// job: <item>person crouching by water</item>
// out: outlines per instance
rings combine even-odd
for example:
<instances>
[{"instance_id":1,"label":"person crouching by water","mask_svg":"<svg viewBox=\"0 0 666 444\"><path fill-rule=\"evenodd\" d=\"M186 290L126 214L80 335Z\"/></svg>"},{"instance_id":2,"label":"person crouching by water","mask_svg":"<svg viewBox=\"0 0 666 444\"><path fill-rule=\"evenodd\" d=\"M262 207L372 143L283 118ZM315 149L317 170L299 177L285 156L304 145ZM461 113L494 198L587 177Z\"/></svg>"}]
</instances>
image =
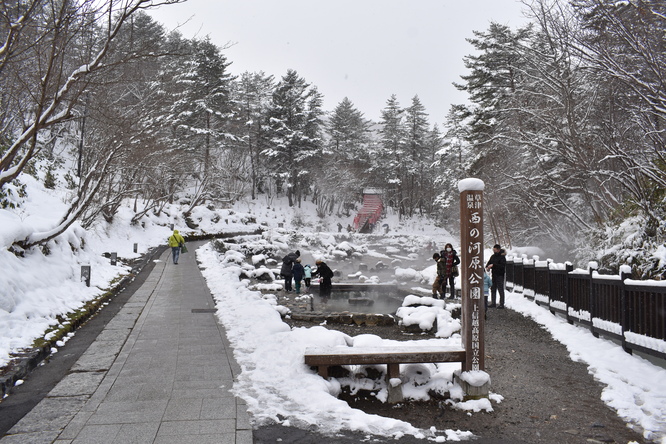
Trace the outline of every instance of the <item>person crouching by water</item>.
<instances>
[{"instance_id":1,"label":"person crouching by water","mask_svg":"<svg viewBox=\"0 0 666 444\"><path fill-rule=\"evenodd\" d=\"M302 258L298 257L293 265L292 270L294 282L295 292L296 294L300 294L301 282L304 278L305 272L304 268L301 263L301 259Z\"/></svg>"},{"instance_id":2,"label":"person crouching by water","mask_svg":"<svg viewBox=\"0 0 666 444\"><path fill-rule=\"evenodd\" d=\"M335 275L328 265L320 259L316 260L317 270L313 272L313 276L320 276L320 296L326 299L330 297L332 288L332 283L331 279Z\"/></svg>"},{"instance_id":3,"label":"person crouching by water","mask_svg":"<svg viewBox=\"0 0 666 444\"><path fill-rule=\"evenodd\" d=\"M181 248L185 243L184 238L180 235L178 230L174 230L173 234L168 238L168 244L170 248L171 246L172 252L172 258L174 264L178 264L179 257Z\"/></svg>"},{"instance_id":4,"label":"person crouching by water","mask_svg":"<svg viewBox=\"0 0 666 444\"><path fill-rule=\"evenodd\" d=\"M300 251L296 249L296 251L288 254L283 257L282 262L280 273L284 280L284 287L285 291L292 291L292 281L293 273L292 269L293 265L300 256Z\"/></svg>"}]
</instances>

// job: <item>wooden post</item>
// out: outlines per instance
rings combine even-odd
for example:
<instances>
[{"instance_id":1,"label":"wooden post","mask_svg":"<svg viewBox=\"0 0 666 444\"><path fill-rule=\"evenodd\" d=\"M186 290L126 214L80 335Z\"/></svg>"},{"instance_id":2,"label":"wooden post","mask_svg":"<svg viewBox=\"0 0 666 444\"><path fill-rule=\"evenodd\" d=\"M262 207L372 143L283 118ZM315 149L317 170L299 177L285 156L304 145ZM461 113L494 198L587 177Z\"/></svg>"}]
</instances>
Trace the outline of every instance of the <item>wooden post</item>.
<instances>
[{"instance_id":1,"label":"wooden post","mask_svg":"<svg viewBox=\"0 0 666 444\"><path fill-rule=\"evenodd\" d=\"M138 243L134 243L133 246L133 252L136 253L138 252Z\"/></svg>"},{"instance_id":2,"label":"wooden post","mask_svg":"<svg viewBox=\"0 0 666 444\"><path fill-rule=\"evenodd\" d=\"M596 262L588 262L589 280L589 299L590 323L590 330L594 337L599 337L599 335L596 331L594 325L594 319L597 313L596 306L596 298L594 282L594 272L598 270L598 266Z\"/></svg>"},{"instance_id":3,"label":"wooden post","mask_svg":"<svg viewBox=\"0 0 666 444\"><path fill-rule=\"evenodd\" d=\"M462 327L463 345L466 351L466 359L463 365L463 371L485 371L485 351L484 340L485 310L483 284L485 263L484 258L483 213L483 198L484 182L478 179L469 178L461 180L458 184L460 193L461 257L460 271L462 294Z\"/></svg>"},{"instance_id":4,"label":"wooden post","mask_svg":"<svg viewBox=\"0 0 666 444\"><path fill-rule=\"evenodd\" d=\"M569 263L565 265L565 267L567 273L565 283L565 292L566 314L566 318L568 323L573 325L574 322L570 315L570 311L569 309L571 302L571 289L569 273L573 271L573 265Z\"/></svg>"},{"instance_id":5,"label":"wooden post","mask_svg":"<svg viewBox=\"0 0 666 444\"><path fill-rule=\"evenodd\" d=\"M625 284L626 279L630 278L631 274L621 269L620 273L621 283L621 302L622 308L621 317L622 339L622 347L624 351L630 354L634 354L632 350L628 345L626 341L626 337L625 332L631 330L629 323L629 304L627 292Z\"/></svg>"},{"instance_id":6,"label":"wooden post","mask_svg":"<svg viewBox=\"0 0 666 444\"><path fill-rule=\"evenodd\" d=\"M111 254L110 252L110 265L115 266L117 263L117 254L116 252L112 252Z\"/></svg>"}]
</instances>

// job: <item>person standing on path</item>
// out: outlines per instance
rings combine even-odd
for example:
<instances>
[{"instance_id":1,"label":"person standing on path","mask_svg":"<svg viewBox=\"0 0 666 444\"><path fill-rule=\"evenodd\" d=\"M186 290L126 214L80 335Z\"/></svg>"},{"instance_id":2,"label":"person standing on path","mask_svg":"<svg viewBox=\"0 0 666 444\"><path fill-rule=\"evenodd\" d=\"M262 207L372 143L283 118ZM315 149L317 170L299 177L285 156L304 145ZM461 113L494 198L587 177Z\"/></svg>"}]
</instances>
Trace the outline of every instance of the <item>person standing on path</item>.
<instances>
[{"instance_id":1,"label":"person standing on path","mask_svg":"<svg viewBox=\"0 0 666 444\"><path fill-rule=\"evenodd\" d=\"M301 259L302 258L298 257L293 265L292 270L294 282L295 292L296 294L300 294L301 282L304 278L305 272L304 268L301 263Z\"/></svg>"},{"instance_id":2,"label":"person standing on path","mask_svg":"<svg viewBox=\"0 0 666 444\"><path fill-rule=\"evenodd\" d=\"M493 254L488 261L486 267L486 271L492 271L491 301L490 308L496 307L500 309L504 309L505 295L504 282L506 259L504 251L499 244L495 244L493 248ZM496 305L496 300L497 292L499 292L500 297L499 306Z\"/></svg>"},{"instance_id":3,"label":"person standing on path","mask_svg":"<svg viewBox=\"0 0 666 444\"><path fill-rule=\"evenodd\" d=\"M451 243L447 243L444 250L440 253L441 257L440 261L445 264L445 277L442 282L442 293L443 297L446 295L447 281L450 288L450 299L455 299L455 278L459 274L457 266L461 262Z\"/></svg>"},{"instance_id":4,"label":"person standing on path","mask_svg":"<svg viewBox=\"0 0 666 444\"><path fill-rule=\"evenodd\" d=\"M446 277L446 264L442 261L439 253L434 253L433 258L437 265L437 273L434 281L432 285L432 297L436 299L445 299L445 294L442 289L442 284Z\"/></svg>"},{"instance_id":5,"label":"person standing on path","mask_svg":"<svg viewBox=\"0 0 666 444\"><path fill-rule=\"evenodd\" d=\"M173 234L168 238L168 244L170 248L171 246L172 252L172 258L174 264L178 264L179 257L181 248L185 243L185 239L180 235L178 230L174 230Z\"/></svg>"},{"instance_id":6,"label":"person standing on path","mask_svg":"<svg viewBox=\"0 0 666 444\"><path fill-rule=\"evenodd\" d=\"M285 291L292 291L292 281L293 273L292 269L293 265L300 256L300 250L295 251L284 256L282 260L282 264L280 274L284 280L284 287Z\"/></svg>"}]
</instances>

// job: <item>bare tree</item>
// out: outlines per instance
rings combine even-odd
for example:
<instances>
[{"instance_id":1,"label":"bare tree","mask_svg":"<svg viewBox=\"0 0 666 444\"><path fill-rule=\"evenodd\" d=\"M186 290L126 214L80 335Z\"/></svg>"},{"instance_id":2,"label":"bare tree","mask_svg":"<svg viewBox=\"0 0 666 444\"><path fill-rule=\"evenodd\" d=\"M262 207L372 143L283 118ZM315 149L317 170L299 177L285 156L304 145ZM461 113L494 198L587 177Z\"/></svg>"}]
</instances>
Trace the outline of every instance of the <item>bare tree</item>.
<instances>
[{"instance_id":1,"label":"bare tree","mask_svg":"<svg viewBox=\"0 0 666 444\"><path fill-rule=\"evenodd\" d=\"M89 0L80 1L64 0L56 2L34 0L27 3L19 2L3 2L0 36L3 45L0 50L0 84L12 91L12 101L15 106L14 114L23 116L20 126L16 124L11 128L13 135L0 159L0 188L18 176L41 148L40 132L72 118L72 110L81 100L82 93L87 90L93 77L109 68L108 57L122 27L137 11L164 4L177 3L183 0L126 0L122 2ZM135 58L138 54L126 54L126 59L113 60L114 65Z\"/></svg>"}]
</instances>

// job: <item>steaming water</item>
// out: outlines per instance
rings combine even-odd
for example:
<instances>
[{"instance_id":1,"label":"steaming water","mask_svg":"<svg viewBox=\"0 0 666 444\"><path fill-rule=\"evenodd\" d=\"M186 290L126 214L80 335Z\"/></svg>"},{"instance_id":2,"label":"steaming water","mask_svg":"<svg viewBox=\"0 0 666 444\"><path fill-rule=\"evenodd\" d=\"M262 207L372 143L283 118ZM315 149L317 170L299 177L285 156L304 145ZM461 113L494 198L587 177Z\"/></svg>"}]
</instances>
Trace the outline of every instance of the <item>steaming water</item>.
<instances>
[{"instance_id":1,"label":"steaming water","mask_svg":"<svg viewBox=\"0 0 666 444\"><path fill-rule=\"evenodd\" d=\"M333 290L329 298L322 298L316 288L313 292L314 299L313 303L315 311L330 312L374 313L379 314L395 314L396 310L401 306L405 295L398 291L397 288L383 287L381 289L359 290Z\"/></svg>"}]
</instances>

